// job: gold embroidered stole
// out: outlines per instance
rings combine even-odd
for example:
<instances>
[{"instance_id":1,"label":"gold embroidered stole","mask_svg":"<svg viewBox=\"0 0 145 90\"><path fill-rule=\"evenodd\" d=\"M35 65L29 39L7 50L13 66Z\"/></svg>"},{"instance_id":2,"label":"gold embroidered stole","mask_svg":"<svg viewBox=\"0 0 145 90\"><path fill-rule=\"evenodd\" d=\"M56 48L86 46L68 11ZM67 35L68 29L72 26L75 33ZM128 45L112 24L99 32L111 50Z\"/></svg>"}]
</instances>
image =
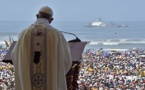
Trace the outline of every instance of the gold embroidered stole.
<instances>
[{"instance_id":1,"label":"gold embroidered stole","mask_svg":"<svg viewBox=\"0 0 145 90\"><path fill-rule=\"evenodd\" d=\"M32 55L31 54L30 68L31 84L32 89L30 90L47 90L47 34L46 30L42 30L44 31L40 34L37 33L33 30L32 29L31 36L31 46L30 44L31 48L30 51ZM35 57L39 57L38 55L40 55L40 56L38 63L34 63L35 58L36 59ZM41 28L36 28L38 29L37 32L39 29L43 29ZM38 54L34 53L37 52L38 52Z\"/></svg>"}]
</instances>

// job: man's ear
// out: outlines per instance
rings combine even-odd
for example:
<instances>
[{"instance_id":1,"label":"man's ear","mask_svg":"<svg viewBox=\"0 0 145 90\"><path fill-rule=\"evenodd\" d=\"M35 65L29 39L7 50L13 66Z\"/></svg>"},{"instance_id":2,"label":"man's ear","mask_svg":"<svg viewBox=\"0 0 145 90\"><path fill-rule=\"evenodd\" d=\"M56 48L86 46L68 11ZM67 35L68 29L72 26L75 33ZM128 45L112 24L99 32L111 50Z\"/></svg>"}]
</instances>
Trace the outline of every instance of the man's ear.
<instances>
[{"instance_id":1,"label":"man's ear","mask_svg":"<svg viewBox=\"0 0 145 90\"><path fill-rule=\"evenodd\" d=\"M55 18L51 18L49 21L50 24L54 19Z\"/></svg>"},{"instance_id":2,"label":"man's ear","mask_svg":"<svg viewBox=\"0 0 145 90\"><path fill-rule=\"evenodd\" d=\"M39 15L37 13L36 16L37 20L39 17Z\"/></svg>"}]
</instances>

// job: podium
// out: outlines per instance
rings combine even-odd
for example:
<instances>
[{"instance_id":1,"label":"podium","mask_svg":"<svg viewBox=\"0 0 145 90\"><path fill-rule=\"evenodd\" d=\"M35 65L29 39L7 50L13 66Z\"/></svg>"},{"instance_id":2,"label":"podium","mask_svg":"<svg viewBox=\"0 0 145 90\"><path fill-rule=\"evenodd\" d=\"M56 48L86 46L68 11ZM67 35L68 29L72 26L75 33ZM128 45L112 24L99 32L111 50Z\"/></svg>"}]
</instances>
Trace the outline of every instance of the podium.
<instances>
[{"instance_id":1,"label":"podium","mask_svg":"<svg viewBox=\"0 0 145 90\"><path fill-rule=\"evenodd\" d=\"M14 64L12 62L11 53L16 43L16 41L14 41L11 45L7 53L2 61L6 63L9 63Z\"/></svg>"},{"instance_id":2,"label":"podium","mask_svg":"<svg viewBox=\"0 0 145 90\"><path fill-rule=\"evenodd\" d=\"M69 71L66 76L67 84L67 89L70 90L77 90L78 88L77 79L78 81L79 67L80 69L79 65L81 62L82 54L86 45L88 42L68 42L70 47L71 56L73 61L72 62L72 66L70 70ZM16 41L14 41L10 47L9 50L3 60L3 62L10 63L12 64L11 53L16 43Z\"/></svg>"},{"instance_id":3,"label":"podium","mask_svg":"<svg viewBox=\"0 0 145 90\"><path fill-rule=\"evenodd\" d=\"M86 45L88 42L69 42L70 49L71 53L71 56L73 61L72 62L72 66L70 70L69 71L66 76L67 84L67 90L78 90L78 83L77 83L79 72L80 67L79 66L81 62L82 56L82 54Z\"/></svg>"}]
</instances>

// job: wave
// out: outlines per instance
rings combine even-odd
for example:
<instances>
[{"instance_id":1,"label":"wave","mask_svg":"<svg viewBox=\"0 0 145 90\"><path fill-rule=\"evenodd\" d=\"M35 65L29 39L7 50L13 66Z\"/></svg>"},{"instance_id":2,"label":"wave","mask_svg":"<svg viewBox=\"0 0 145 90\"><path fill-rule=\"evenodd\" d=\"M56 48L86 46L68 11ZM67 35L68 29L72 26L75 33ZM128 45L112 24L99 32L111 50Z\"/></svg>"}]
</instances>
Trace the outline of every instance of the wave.
<instances>
[{"instance_id":1,"label":"wave","mask_svg":"<svg viewBox=\"0 0 145 90\"><path fill-rule=\"evenodd\" d=\"M101 43L104 45L118 45L120 43Z\"/></svg>"},{"instance_id":2,"label":"wave","mask_svg":"<svg viewBox=\"0 0 145 90\"><path fill-rule=\"evenodd\" d=\"M4 41L0 41L0 46L3 45L5 45L5 42Z\"/></svg>"},{"instance_id":3,"label":"wave","mask_svg":"<svg viewBox=\"0 0 145 90\"><path fill-rule=\"evenodd\" d=\"M90 43L88 44L93 45L113 45L126 44L145 44L145 39L100 39L98 40L90 41Z\"/></svg>"},{"instance_id":4,"label":"wave","mask_svg":"<svg viewBox=\"0 0 145 90\"><path fill-rule=\"evenodd\" d=\"M102 49L105 51L128 51L130 49Z\"/></svg>"}]
</instances>

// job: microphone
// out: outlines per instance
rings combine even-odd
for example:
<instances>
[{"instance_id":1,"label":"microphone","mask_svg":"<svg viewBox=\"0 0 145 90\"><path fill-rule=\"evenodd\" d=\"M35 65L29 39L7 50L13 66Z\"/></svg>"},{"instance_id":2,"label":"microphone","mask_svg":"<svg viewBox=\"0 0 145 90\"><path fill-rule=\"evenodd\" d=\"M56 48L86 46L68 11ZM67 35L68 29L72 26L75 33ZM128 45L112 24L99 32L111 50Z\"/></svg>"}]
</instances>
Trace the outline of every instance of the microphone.
<instances>
[{"instance_id":1,"label":"microphone","mask_svg":"<svg viewBox=\"0 0 145 90\"><path fill-rule=\"evenodd\" d=\"M67 42L81 42L81 41L75 34L67 32L61 31L63 33L70 34L76 37L76 39L70 40Z\"/></svg>"}]
</instances>

